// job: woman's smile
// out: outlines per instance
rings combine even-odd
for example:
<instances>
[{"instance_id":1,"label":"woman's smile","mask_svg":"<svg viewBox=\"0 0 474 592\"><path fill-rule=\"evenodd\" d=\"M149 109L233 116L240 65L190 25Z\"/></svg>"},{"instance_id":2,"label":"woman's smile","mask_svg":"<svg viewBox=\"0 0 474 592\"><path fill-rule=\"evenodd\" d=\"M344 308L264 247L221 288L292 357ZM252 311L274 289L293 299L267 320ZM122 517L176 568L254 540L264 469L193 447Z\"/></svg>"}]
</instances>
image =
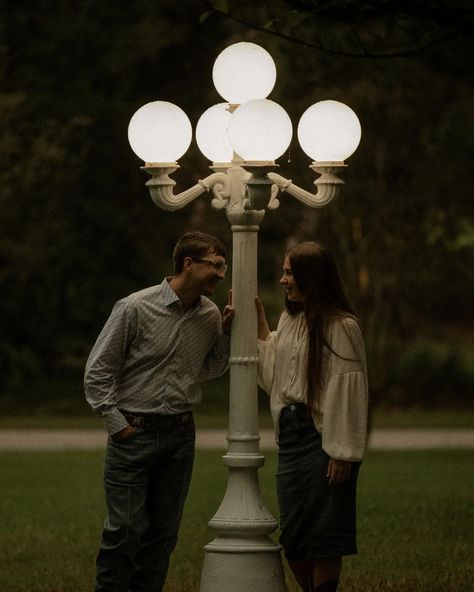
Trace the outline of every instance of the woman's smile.
<instances>
[{"instance_id":1,"label":"woman's smile","mask_svg":"<svg viewBox=\"0 0 474 592\"><path fill-rule=\"evenodd\" d=\"M283 274L280 281L285 291L287 298L291 301L300 302L304 300L304 297L297 286L293 275L289 258L285 258L283 266Z\"/></svg>"}]
</instances>

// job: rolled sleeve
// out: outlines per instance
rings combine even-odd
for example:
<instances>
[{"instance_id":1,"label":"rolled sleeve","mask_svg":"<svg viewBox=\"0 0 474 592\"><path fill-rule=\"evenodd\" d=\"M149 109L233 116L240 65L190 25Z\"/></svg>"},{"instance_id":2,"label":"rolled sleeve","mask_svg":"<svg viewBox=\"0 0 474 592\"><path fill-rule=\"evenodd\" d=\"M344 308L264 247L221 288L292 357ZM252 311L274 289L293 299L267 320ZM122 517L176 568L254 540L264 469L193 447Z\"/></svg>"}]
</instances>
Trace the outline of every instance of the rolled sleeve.
<instances>
[{"instance_id":1,"label":"rolled sleeve","mask_svg":"<svg viewBox=\"0 0 474 592\"><path fill-rule=\"evenodd\" d=\"M136 311L127 302L119 301L115 305L109 318L101 332L88 358L85 369L84 384L86 399L94 411L104 419L106 429L109 434L116 433L128 425L126 420L117 408L115 388L119 376L123 366L127 350L129 345L136 335L137 325Z\"/></svg>"},{"instance_id":2,"label":"rolled sleeve","mask_svg":"<svg viewBox=\"0 0 474 592\"><path fill-rule=\"evenodd\" d=\"M112 408L111 410L102 414L102 419L103 419L106 430L109 435L112 435L124 429L129 426L128 422L120 411L116 408Z\"/></svg>"}]
</instances>

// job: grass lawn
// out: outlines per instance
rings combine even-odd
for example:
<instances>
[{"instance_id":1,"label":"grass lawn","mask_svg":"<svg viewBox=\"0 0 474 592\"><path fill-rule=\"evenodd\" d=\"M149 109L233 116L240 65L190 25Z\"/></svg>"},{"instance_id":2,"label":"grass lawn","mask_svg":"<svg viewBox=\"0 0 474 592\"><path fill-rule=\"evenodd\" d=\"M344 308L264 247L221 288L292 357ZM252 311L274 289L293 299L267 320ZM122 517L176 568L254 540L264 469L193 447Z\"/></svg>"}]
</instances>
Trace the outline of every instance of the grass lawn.
<instances>
[{"instance_id":1,"label":"grass lawn","mask_svg":"<svg viewBox=\"0 0 474 592\"><path fill-rule=\"evenodd\" d=\"M410 408L391 409L377 408L374 413L371 424L375 428L472 428L474 424L474 410L452 408L448 409ZM58 429L103 428L102 420L91 411L86 408L78 415L59 415L52 412L45 412L13 415L3 414L0 418L0 429L30 428L35 429ZM204 400L196 409L195 416L197 426L203 429L207 428L226 429L228 422L227 412L224 405L207 404ZM272 422L268 407L260 403L259 420L261 429L272 429Z\"/></svg>"},{"instance_id":2,"label":"grass lawn","mask_svg":"<svg viewBox=\"0 0 474 592\"><path fill-rule=\"evenodd\" d=\"M359 485L359 555L346 559L340 590L344 592L467 592L474 590L474 467L471 451L369 452L361 471ZM94 561L103 519L104 509L101 480L103 455L101 451L65 452L0 453L0 470L3 486L0 501L0 579L2 592L89 592L93 591ZM221 463L221 451L198 451L195 471L182 525L179 543L172 560L166 592L197 592L204 553L203 546L213 538L205 526L220 504L226 485L227 471ZM262 492L272 512L277 515L274 487L275 454L271 452L259 473ZM288 580L290 592L298 589L289 575Z\"/></svg>"}]
</instances>

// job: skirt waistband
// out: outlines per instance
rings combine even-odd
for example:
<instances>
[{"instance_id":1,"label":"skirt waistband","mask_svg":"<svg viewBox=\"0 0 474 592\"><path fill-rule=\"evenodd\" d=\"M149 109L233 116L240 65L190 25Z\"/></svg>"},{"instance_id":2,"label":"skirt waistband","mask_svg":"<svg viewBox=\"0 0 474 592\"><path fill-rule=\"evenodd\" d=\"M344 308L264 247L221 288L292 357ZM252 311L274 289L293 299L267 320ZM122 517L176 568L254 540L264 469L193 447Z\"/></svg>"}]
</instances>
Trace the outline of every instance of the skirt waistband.
<instances>
[{"instance_id":1,"label":"skirt waistband","mask_svg":"<svg viewBox=\"0 0 474 592\"><path fill-rule=\"evenodd\" d=\"M296 415L300 417L303 416L312 416L310 408L306 405L302 403L294 403L283 407L281 413L281 417L283 417L292 415Z\"/></svg>"}]
</instances>

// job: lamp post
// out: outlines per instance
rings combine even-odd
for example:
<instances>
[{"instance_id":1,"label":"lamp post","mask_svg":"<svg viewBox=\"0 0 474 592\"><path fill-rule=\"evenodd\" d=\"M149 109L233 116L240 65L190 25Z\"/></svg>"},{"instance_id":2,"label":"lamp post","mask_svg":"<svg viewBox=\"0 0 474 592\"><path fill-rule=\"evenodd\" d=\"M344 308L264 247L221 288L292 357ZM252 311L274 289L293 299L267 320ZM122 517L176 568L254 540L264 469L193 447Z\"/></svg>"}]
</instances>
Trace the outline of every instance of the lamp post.
<instances>
[{"instance_id":1,"label":"lamp post","mask_svg":"<svg viewBox=\"0 0 474 592\"><path fill-rule=\"evenodd\" d=\"M343 161L357 148L361 133L358 119L350 108L335 101L321 101L306 110L298 124L298 139L303 149L314 161L310 167L320 175L315 182L317 192L306 191L277 173L276 159L284 153L291 141L292 123L283 108L267 98L275 83L276 69L272 58L264 49L252 43L243 42L229 46L217 57L213 71L214 85L225 101L205 111L196 126L196 140L201 151L212 163L212 173L189 189L175 195L173 189L175 182L168 176L178 169L177 160L185 153L191 142L191 125L185 113L178 106L162 101L156 101L143 106L132 117L129 127L129 138L132 149L145 163L144 170L152 177L146 184L156 205L168 211L180 209L206 191L213 191L212 208L225 210L233 232L232 291L236 313L231 336L228 448L223 460L229 471L227 489L221 504L208 526L215 532L215 539L206 546L200 592L282 592L286 591L279 546L268 537L277 527L277 522L267 508L259 490L258 469L265 463L259 447L257 372L257 320L254 300L257 294L257 239L259 226L267 209L278 208L278 192L286 192L310 207L324 207L337 195L342 183L337 174L346 166Z\"/></svg>"}]
</instances>

